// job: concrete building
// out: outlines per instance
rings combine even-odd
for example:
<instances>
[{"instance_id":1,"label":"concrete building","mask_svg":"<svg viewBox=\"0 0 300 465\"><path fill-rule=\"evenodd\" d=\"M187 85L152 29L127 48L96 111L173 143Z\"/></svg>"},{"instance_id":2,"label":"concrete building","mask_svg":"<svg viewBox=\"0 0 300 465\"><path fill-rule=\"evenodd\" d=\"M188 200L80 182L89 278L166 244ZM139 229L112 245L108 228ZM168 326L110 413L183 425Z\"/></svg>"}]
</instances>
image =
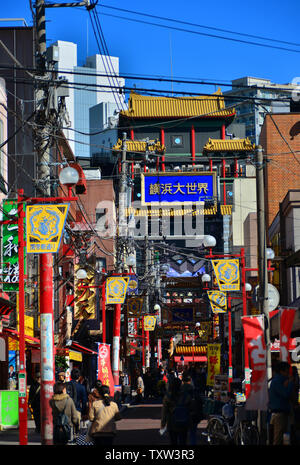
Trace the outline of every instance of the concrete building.
<instances>
[{"instance_id":1,"label":"concrete building","mask_svg":"<svg viewBox=\"0 0 300 465\"><path fill-rule=\"evenodd\" d=\"M290 99L297 86L291 83L285 84L280 84L272 83L270 80L247 76L239 79L232 80L232 90L223 93L225 97L231 97L226 99L226 107L234 105L236 109L236 117L235 122L245 124L246 128L246 135L253 143L258 144L260 134L264 121L265 116L268 112L275 113L287 113L297 111L297 102L285 100ZM256 97L262 99L282 99L282 101L277 100L261 102L260 105L245 99L244 103L239 97L245 98L246 97Z\"/></svg>"},{"instance_id":2,"label":"concrete building","mask_svg":"<svg viewBox=\"0 0 300 465\"><path fill-rule=\"evenodd\" d=\"M102 128L92 115L92 125L90 119L90 109L102 103L106 103L107 118L115 116L115 113L125 108L124 99L124 95L118 91L123 88L125 84L125 80L119 77L119 57L109 57L97 54L86 59L86 63L82 66L78 66L77 61L77 44L63 41L58 41L51 45L58 47L58 60L55 67L60 71L59 76L65 76L69 83L69 96L66 100L66 104L69 118L69 129L65 129L66 136L76 157L90 157L90 134L101 130Z\"/></svg>"}]
</instances>

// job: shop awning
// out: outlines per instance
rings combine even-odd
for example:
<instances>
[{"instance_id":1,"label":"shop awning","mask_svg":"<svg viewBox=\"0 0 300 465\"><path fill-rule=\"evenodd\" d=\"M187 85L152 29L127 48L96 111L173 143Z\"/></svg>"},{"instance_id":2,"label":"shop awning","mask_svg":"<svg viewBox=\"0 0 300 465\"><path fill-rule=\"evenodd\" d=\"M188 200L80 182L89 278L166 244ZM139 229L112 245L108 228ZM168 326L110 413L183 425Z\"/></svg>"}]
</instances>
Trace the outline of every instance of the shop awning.
<instances>
[{"instance_id":1,"label":"shop awning","mask_svg":"<svg viewBox=\"0 0 300 465\"><path fill-rule=\"evenodd\" d=\"M35 347L40 345L40 339L32 337L32 336L25 335L25 344L34 346ZM14 339L19 340L20 334L19 336L19 332L13 329L7 328L3 328L3 332L7 334Z\"/></svg>"},{"instance_id":2,"label":"shop awning","mask_svg":"<svg viewBox=\"0 0 300 465\"><path fill-rule=\"evenodd\" d=\"M98 355L98 353L97 352L93 350L83 346L73 341L72 340L72 344L67 348L70 349L74 349L76 352L76 350L86 354L93 355Z\"/></svg>"}]
</instances>

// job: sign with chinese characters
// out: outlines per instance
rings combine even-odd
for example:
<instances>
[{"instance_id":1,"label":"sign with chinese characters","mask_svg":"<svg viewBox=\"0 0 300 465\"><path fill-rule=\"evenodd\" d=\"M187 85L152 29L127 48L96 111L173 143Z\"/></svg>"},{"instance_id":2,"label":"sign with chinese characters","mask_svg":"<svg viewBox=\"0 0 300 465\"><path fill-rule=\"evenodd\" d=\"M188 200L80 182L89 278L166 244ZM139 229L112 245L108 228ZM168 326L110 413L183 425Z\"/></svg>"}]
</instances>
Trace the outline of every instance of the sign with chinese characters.
<instances>
[{"instance_id":1,"label":"sign with chinese characters","mask_svg":"<svg viewBox=\"0 0 300 465\"><path fill-rule=\"evenodd\" d=\"M106 303L109 304L123 304L125 300L129 279L129 277L109 277L106 281Z\"/></svg>"},{"instance_id":2,"label":"sign with chinese characters","mask_svg":"<svg viewBox=\"0 0 300 465\"><path fill-rule=\"evenodd\" d=\"M18 224L4 224L2 228L3 239L2 246L2 258L3 268L2 272L3 290L6 291L17 291L19 287L19 271L18 248ZM4 200L2 205L3 211L3 220L11 220L13 219L17 221L18 217L18 205L16 201ZM26 262L24 257L24 267Z\"/></svg>"},{"instance_id":3,"label":"sign with chinese characters","mask_svg":"<svg viewBox=\"0 0 300 465\"><path fill-rule=\"evenodd\" d=\"M0 423L2 427L15 427L19 425L18 403L19 403L18 396L19 398L19 393L17 390L13 391L8 391L2 390L4 391L0 391Z\"/></svg>"},{"instance_id":4,"label":"sign with chinese characters","mask_svg":"<svg viewBox=\"0 0 300 465\"><path fill-rule=\"evenodd\" d=\"M220 291L240 291L240 282L239 263L239 259L220 259L218 260L212 260L213 267L216 277L218 285Z\"/></svg>"},{"instance_id":5,"label":"sign with chinese characters","mask_svg":"<svg viewBox=\"0 0 300 465\"><path fill-rule=\"evenodd\" d=\"M97 379L101 381L103 385L109 386L110 390L110 394L113 398L114 394L114 382L112 374L111 366L110 361L110 345L103 343L98 343L97 378Z\"/></svg>"},{"instance_id":6,"label":"sign with chinese characters","mask_svg":"<svg viewBox=\"0 0 300 465\"><path fill-rule=\"evenodd\" d=\"M76 273L80 267L77 263L75 266L74 281L74 288L75 292L74 297L74 320L88 320L96 318L96 295L95 280L95 276L93 270L87 269L87 279L77 279Z\"/></svg>"},{"instance_id":7,"label":"sign with chinese characters","mask_svg":"<svg viewBox=\"0 0 300 465\"><path fill-rule=\"evenodd\" d=\"M148 316L144 316L144 330L147 331L154 331L156 323L156 316L150 315L146 315Z\"/></svg>"},{"instance_id":8,"label":"sign with chinese characters","mask_svg":"<svg viewBox=\"0 0 300 465\"><path fill-rule=\"evenodd\" d=\"M209 386L214 386L215 380L215 376L219 374L220 372L221 347L221 344L208 344L207 347L207 379L206 384Z\"/></svg>"},{"instance_id":9,"label":"sign with chinese characters","mask_svg":"<svg viewBox=\"0 0 300 465\"><path fill-rule=\"evenodd\" d=\"M214 291L209 291L207 292L213 313L225 313L227 310L227 298L226 293L220 292L222 291L218 291L212 290Z\"/></svg>"},{"instance_id":10,"label":"sign with chinese characters","mask_svg":"<svg viewBox=\"0 0 300 465\"><path fill-rule=\"evenodd\" d=\"M46 204L40 205L26 205L26 235L27 253L54 253L58 252L63 231L69 207L69 204L56 204L54 205Z\"/></svg>"},{"instance_id":11,"label":"sign with chinese characters","mask_svg":"<svg viewBox=\"0 0 300 465\"><path fill-rule=\"evenodd\" d=\"M212 335L212 322L210 321L201 321L200 324L200 328L197 329L199 337L199 338L201 341L202 342L208 342Z\"/></svg>"},{"instance_id":12,"label":"sign with chinese characters","mask_svg":"<svg viewBox=\"0 0 300 465\"><path fill-rule=\"evenodd\" d=\"M131 297L127 299L127 313L128 317L132 316L139 317L141 313L144 299L141 297Z\"/></svg>"},{"instance_id":13,"label":"sign with chinese characters","mask_svg":"<svg viewBox=\"0 0 300 465\"><path fill-rule=\"evenodd\" d=\"M290 338L294 320L296 312L296 308L280 308L280 315L279 319L280 325L280 360L286 362L291 363L289 350L290 342Z\"/></svg>"},{"instance_id":14,"label":"sign with chinese characters","mask_svg":"<svg viewBox=\"0 0 300 465\"><path fill-rule=\"evenodd\" d=\"M264 332L264 315L259 315L257 316L243 316L242 321L245 337L246 345L245 350L248 350L251 371L251 382L250 380L251 388L246 403L246 409L253 410L267 410L268 402L267 369L266 371L266 348ZM245 383L248 383L247 378Z\"/></svg>"},{"instance_id":15,"label":"sign with chinese characters","mask_svg":"<svg viewBox=\"0 0 300 465\"><path fill-rule=\"evenodd\" d=\"M144 205L189 205L207 201L207 200L214 201L216 198L216 176L214 172L168 173L164 172L158 173L141 173L141 204Z\"/></svg>"},{"instance_id":16,"label":"sign with chinese characters","mask_svg":"<svg viewBox=\"0 0 300 465\"><path fill-rule=\"evenodd\" d=\"M138 292L138 279L135 275L131 275L129 281L127 291L127 295L136 295Z\"/></svg>"}]
</instances>

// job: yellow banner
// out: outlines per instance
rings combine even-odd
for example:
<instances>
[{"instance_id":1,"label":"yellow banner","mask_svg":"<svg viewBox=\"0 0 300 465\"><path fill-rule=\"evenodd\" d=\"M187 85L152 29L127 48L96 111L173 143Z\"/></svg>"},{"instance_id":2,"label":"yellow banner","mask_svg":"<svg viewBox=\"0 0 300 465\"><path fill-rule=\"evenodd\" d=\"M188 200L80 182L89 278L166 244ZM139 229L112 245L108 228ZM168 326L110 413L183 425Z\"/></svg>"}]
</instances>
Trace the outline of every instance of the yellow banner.
<instances>
[{"instance_id":1,"label":"yellow banner","mask_svg":"<svg viewBox=\"0 0 300 465\"><path fill-rule=\"evenodd\" d=\"M202 342L207 342L212 333L212 322L210 321L208 322L201 322L200 325L200 329L198 329L198 334L201 341Z\"/></svg>"},{"instance_id":2,"label":"yellow banner","mask_svg":"<svg viewBox=\"0 0 300 465\"><path fill-rule=\"evenodd\" d=\"M144 331L154 331L156 323L156 316L148 315L146 316L144 316Z\"/></svg>"},{"instance_id":3,"label":"yellow banner","mask_svg":"<svg viewBox=\"0 0 300 465\"><path fill-rule=\"evenodd\" d=\"M127 289L130 277L109 277L106 281L106 303L109 304L123 304L125 300L126 296Z\"/></svg>"},{"instance_id":4,"label":"yellow banner","mask_svg":"<svg viewBox=\"0 0 300 465\"><path fill-rule=\"evenodd\" d=\"M40 205L26 205L26 249L27 253L54 253L58 252L67 214L68 212L69 204L56 204L52 205L48 204L44 204Z\"/></svg>"},{"instance_id":5,"label":"yellow banner","mask_svg":"<svg viewBox=\"0 0 300 465\"><path fill-rule=\"evenodd\" d=\"M212 290L214 291L209 291L207 292L213 313L225 313L227 310L227 294L220 291L218 291Z\"/></svg>"},{"instance_id":6,"label":"yellow banner","mask_svg":"<svg viewBox=\"0 0 300 465\"><path fill-rule=\"evenodd\" d=\"M212 260L212 263L220 291L240 291L240 282L239 263L239 259L221 259L219 260Z\"/></svg>"},{"instance_id":7,"label":"yellow banner","mask_svg":"<svg viewBox=\"0 0 300 465\"><path fill-rule=\"evenodd\" d=\"M87 279L79 279L76 277L76 273L80 267L79 264L75 265L74 282L74 319L79 320L96 319L96 288L94 287L95 283L95 277L93 271L87 270Z\"/></svg>"},{"instance_id":8,"label":"yellow banner","mask_svg":"<svg viewBox=\"0 0 300 465\"><path fill-rule=\"evenodd\" d=\"M140 297L135 297L127 299L127 313L128 317L140 317L141 312L143 304L143 301L144 299Z\"/></svg>"},{"instance_id":9,"label":"yellow banner","mask_svg":"<svg viewBox=\"0 0 300 465\"><path fill-rule=\"evenodd\" d=\"M207 380L206 384L209 386L213 386L215 381L214 377L220 373L220 369L221 349L221 344L208 344L207 347Z\"/></svg>"}]
</instances>

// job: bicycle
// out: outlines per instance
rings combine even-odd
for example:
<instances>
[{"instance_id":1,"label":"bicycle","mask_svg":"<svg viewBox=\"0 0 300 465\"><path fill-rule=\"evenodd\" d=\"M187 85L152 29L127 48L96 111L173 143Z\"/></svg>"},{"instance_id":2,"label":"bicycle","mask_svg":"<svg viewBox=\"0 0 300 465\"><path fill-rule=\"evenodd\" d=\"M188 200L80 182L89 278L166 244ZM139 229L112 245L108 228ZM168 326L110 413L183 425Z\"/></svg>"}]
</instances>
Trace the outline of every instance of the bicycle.
<instances>
[{"instance_id":1,"label":"bicycle","mask_svg":"<svg viewBox=\"0 0 300 465\"><path fill-rule=\"evenodd\" d=\"M207 440L210 445L227 445L231 444L236 445L259 445L259 435L258 430L251 417L247 416L248 412L246 412L243 405L237 406L231 400L223 406L221 415L211 415L208 422L206 430L203 434L207 436Z\"/></svg>"}]
</instances>

